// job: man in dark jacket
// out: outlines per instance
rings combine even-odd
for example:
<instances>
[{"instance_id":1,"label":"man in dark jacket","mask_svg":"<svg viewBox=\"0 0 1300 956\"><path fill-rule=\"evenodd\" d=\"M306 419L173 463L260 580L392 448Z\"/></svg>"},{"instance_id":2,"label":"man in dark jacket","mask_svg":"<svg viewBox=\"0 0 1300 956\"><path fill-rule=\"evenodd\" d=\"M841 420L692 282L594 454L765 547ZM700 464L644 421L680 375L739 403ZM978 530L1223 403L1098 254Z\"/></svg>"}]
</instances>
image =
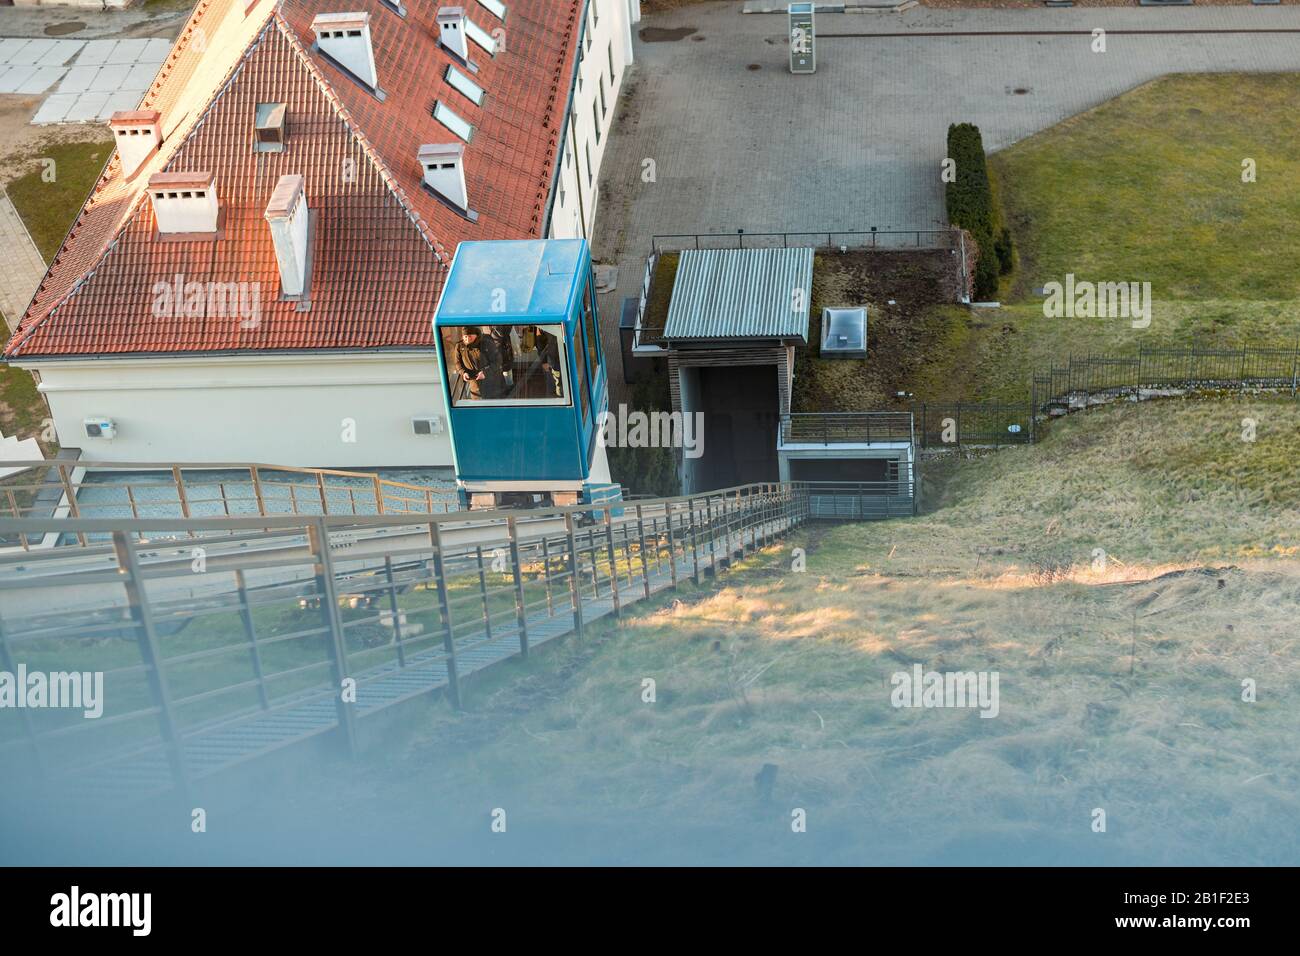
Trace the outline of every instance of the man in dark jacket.
<instances>
[{"instance_id":1,"label":"man in dark jacket","mask_svg":"<svg viewBox=\"0 0 1300 956\"><path fill-rule=\"evenodd\" d=\"M549 375L556 396L562 396L562 382L558 344L555 337L537 325L534 329L535 348L542 365L543 371Z\"/></svg>"},{"instance_id":2,"label":"man in dark jacket","mask_svg":"<svg viewBox=\"0 0 1300 956\"><path fill-rule=\"evenodd\" d=\"M489 399L499 397L502 383L501 366L499 352L491 339L482 335L480 328L471 326L463 329L453 354L453 370L465 385L468 396L472 399Z\"/></svg>"},{"instance_id":3,"label":"man in dark jacket","mask_svg":"<svg viewBox=\"0 0 1300 956\"><path fill-rule=\"evenodd\" d=\"M490 326L487 332L487 337L497 348L500 360L500 366L502 374L502 395L508 395L514 391L514 350L511 336L512 328L508 326Z\"/></svg>"}]
</instances>

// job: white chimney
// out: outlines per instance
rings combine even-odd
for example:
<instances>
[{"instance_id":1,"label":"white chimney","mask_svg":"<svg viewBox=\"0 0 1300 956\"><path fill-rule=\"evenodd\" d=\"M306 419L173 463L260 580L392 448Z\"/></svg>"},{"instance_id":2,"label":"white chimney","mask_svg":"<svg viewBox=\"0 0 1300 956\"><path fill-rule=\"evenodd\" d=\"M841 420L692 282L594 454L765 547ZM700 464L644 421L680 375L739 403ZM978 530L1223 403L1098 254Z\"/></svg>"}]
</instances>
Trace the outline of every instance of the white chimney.
<instances>
[{"instance_id":1,"label":"white chimney","mask_svg":"<svg viewBox=\"0 0 1300 956\"><path fill-rule=\"evenodd\" d=\"M463 7L454 6L438 8L436 17L439 29L439 36L441 45L463 61L468 61L468 42L465 23L466 19Z\"/></svg>"},{"instance_id":2,"label":"white chimney","mask_svg":"<svg viewBox=\"0 0 1300 956\"><path fill-rule=\"evenodd\" d=\"M282 291L285 296L302 296L306 287L309 240L309 215L303 176L294 174L281 176L266 208L264 215L269 225L280 273Z\"/></svg>"},{"instance_id":3,"label":"white chimney","mask_svg":"<svg viewBox=\"0 0 1300 956\"><path fill-rule=\"evenodd\" d=\"M109 127L113 134L125 176L130 178L161 143L160 113L156 110L141 110L117 111L110 116Z\"/></svg>"},{"instance_id":4,"label":"white chimney","mask_svg":"<svg viewBox=\"0 0 1300 956\"><path fill-rule=\"evenodd\" d=\"M310 25L316 37L316 46L324 53L372 89L378 89L378 82L369 27L369 12L342 12L317 14Z\"/></svg>"},{"instance_id":5,"label":"white chimney","mask_svg":"<svg viewBox=\"0 0 1300 956\"><path fill-rule=\"evenodd\" d=\"M463 162L464 143L447 143L443 144L426 144L419 147L417 156L423 172L423 180L426 185L461 210L468 210L468 201Z\"/></svg>"},{"instance_id":6,"label":"white chimney","mask_svg":"<svg viewBox=\"0 0 1300 956\"><path fill-rule=\"evenodd\" d=\"M219 208L215 186L215 172L159 172L149 178L147 188L151 198L159 233L165 235L187 234L202 235L214 235L218 229Z\"/></svg>"}]
</instances>

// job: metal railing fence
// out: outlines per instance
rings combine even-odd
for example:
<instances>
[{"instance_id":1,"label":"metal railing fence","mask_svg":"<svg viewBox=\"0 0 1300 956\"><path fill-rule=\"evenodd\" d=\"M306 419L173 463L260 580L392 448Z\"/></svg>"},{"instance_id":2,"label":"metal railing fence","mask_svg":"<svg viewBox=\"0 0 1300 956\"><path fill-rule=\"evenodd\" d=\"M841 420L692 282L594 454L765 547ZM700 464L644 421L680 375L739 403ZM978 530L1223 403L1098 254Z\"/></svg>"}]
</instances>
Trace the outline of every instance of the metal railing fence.
<instances>
[{"instance_id":1,"label":"metal railing fence","mask_svg":"<svg viewBox=\"0 0 1300 956\"><path fill-rule=\"evenodd\" d=\"M354 749L359 720L418 695L442 690L456 706L466 676L564 633L582 634L585 625L665 588L720 571L808 519L811 494L803 483L771 483L683 497L528 511L498 511L424 516L284 517L112 520L0 519L0 532L108 535L105 545L0 555L0 669L68 675L103 674L102 715L93 720L70 708L0 710L0 761L15 772L75 785L83 795L110 798L176 789L275 749L330 732Z\"/></svg>"},{"instance_id":2,"label":"metal railing fence","mask_svg":"<svg viewBox=\"0 0 1300 956\"><path fill-rule=\"evenodd\" d=\"M49 461L11 463L27 470L0 482L0 519L41 517L141 519L172 517L187 519L205 517L424 514L445 513L460 508L454 489L396 481L368 472L241 463L138 463L54 459ZM0 536L0 546L31 548L39 541L30 535ZM86 544L86 532L75 532L80 544Z\"/></svg>"}]
</instances>

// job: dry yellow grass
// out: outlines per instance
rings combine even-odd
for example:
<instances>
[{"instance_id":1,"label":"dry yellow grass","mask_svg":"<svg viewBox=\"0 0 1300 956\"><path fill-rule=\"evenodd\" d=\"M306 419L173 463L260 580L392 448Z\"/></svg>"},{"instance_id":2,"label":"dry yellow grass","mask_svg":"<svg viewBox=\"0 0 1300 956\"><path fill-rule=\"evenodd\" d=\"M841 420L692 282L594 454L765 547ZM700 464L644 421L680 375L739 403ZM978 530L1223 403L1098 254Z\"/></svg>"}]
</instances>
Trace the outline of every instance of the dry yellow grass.
<instances>
[{"instance_id":1,"label":"dry yellow grass","mask_svg":"<svg viewBox=\"0 0 1300 956\"><path fill-rule=\"evenodd\" d=\"M1295 863L1300 860L1297 689L1300 684L1300 563L1289 552L1296 532L1292 436L1251 452L1270 465L1282 506L1242 490L1232 467L1207 467L1194 479L1178 474L1179 434L1164 417L1177 411L1209 436L1241 412L1236 402L1108 411L1056 426L1050 441L1037 448L968 464L949 482L945 506L919 519L810 529L756 558L713 591L684 591L680 599L535 656L526 667L471 688L463 715L437 710L415 736L373 757L369 787L383 806L432 805L459 850L490 848L500 861L879 863ZM890 704L891 676L916 664L935 671L997 671L1000 682L1000 714L986 720L970 709L898 709ZM487 843L486 815L490 807L508 808L517 840ZM1294 427L1294 411L1265 402L1253 407L1262 420ZM1152 414L1147 439L1123 438L1135 410ZM791 812L806 810L808 832L791 833ZM795 546L807 550L806 571L792 570ZM1106 833L1091 830L1096 807L1107 813ZM1246 680L1257 682L1256 702L1241 699ZM644 680L655 680L656 700L643 701ZM1091 554L1096 541L1106 542L1105 564Z\"/></svg>"}]
</instances>

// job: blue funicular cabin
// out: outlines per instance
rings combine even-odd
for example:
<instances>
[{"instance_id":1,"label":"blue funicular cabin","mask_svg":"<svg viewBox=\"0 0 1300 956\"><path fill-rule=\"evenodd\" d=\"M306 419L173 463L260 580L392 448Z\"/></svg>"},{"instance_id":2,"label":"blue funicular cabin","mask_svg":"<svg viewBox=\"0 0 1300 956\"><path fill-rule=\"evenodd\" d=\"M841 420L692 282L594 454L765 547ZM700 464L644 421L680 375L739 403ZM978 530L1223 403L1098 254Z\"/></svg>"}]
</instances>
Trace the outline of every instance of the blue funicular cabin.
<instances>
[{"instance_id":1,"label":"blue funicular cabin","mask_svg":"<svg viewBox=\"0 0 1300 956\"><path fill-rule=\"evenodd\" d=\"M465 241L459 245L434 320L458 484L463 503L472 508L578 504L619 499L622 490L611 482L605 448L597 439L597 424L608 403L606 370L601 348L590 252L584 240Z\"/></svg>"}]
</instances>

